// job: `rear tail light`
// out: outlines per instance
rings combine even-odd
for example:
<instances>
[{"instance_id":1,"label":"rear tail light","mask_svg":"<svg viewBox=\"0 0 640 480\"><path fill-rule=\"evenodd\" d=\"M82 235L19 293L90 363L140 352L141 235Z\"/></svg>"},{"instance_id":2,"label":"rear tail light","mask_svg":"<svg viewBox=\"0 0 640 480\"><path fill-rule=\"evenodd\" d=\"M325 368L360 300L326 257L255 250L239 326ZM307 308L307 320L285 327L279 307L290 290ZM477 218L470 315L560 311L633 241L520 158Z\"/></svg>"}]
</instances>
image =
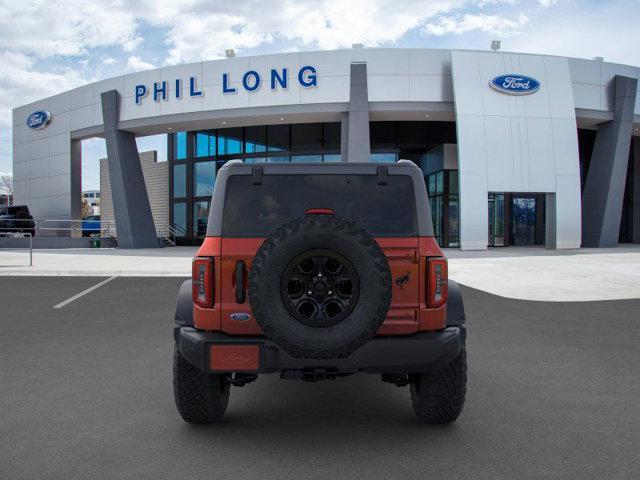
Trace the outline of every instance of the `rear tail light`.
<instances>
[{"instance_id":1,"label":"rear tail light","mask_svg":"<svg viewBox=\"0 0 640 480\"><path fill-rule=\"evenodd\" d=\"M214 299L214 263L213 258L205 257L197 257L193 260L192 271L192 290L193 302L197 305L204 308L209 308L213 307Z\"/></svg>"},{"instance_id":2,"label":"rear tail light","mask_svg":"<svg viewBox=\"0 0 640 480\"><path fill-rule=\"evenodd\" d=\"M335 213L334 209L328 208L310 208L306 210L306 214L309 215L334 215Z\"/></svg>"},{"instance_id":3,"label":"rear tail light","mask_svg":"<svg viewBox=\"0 0 640 480\"><path fill-rule=\"evenodd\" d=\"M448 288L448 278L447 259L440 257L427 258L427 305L431 308L438 308L445 304L447 300Z\"/></svg>"}]
</instances>

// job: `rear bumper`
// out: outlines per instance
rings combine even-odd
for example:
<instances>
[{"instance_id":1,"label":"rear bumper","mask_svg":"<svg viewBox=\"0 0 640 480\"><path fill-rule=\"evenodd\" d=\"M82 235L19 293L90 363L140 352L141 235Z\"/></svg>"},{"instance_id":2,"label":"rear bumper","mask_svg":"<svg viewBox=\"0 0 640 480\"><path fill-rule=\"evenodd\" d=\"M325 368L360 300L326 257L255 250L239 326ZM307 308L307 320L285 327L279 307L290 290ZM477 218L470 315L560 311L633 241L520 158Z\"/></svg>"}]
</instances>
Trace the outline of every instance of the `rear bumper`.
<instances>
[{"instance_id":1,"label":"rear bumper","mask_svg":"<svg viewBox=\"0 0 640 480\"><path fill-rule=\"evenodd\" d=\"M348 357L337 359L306 359L293 357L266 337L247 337L231 336L221 333L205 332L189 327L176 327L174 333L175 340L181 355L188 361L203 372L236 372L267 373L293 371L312 371L322 370L334 373L353 373L357 372L402 374L437 370L451 361L457 356L463 346L466 334L464 327L450 327L437 332L426 332L405 336L376 337L358 349ZM257 358L253 368L246 369L246 358L238 358L240 369L212 369L211 356L213 346L253 346L247 350L257 351Z\"/></svg>"}]
</instances>

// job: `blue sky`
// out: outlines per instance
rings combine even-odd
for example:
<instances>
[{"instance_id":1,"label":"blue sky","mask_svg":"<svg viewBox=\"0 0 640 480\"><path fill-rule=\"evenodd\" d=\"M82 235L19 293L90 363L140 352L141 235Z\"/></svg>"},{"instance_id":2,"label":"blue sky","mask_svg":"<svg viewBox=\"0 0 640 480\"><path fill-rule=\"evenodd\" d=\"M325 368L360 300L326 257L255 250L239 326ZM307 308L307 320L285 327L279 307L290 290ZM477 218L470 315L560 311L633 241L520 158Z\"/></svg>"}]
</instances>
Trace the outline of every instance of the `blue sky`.
<instances>
[{"instance_id":1,"label":"blue sky","mask_svg":"<svg viewBox=\"0 0 640 480\"><path fill-rule=\"evenodd\" d=\"M348 47L353 43L363 43L367 46L486 49L492 39L500 39L505 51L555 54L588 58L600 55L609 61L640 66L640 11L637 0L604 1L572 0L285 0L278 1L144 0L129 2L118 0L73 0L54 2L42 0L23 2L0 0L0 168L0 172L11 172L11 108L97 80L148 68L224 57L225 48L235 48L238 56L301 50L321 50ZM98 184L98 159L105 156L103 140L89 140L83 146L83 188L96 188ZM159 159L167 156L165 138L152 137L139 140L140 149L159 149Z\"/></svg>"}]
</instances>

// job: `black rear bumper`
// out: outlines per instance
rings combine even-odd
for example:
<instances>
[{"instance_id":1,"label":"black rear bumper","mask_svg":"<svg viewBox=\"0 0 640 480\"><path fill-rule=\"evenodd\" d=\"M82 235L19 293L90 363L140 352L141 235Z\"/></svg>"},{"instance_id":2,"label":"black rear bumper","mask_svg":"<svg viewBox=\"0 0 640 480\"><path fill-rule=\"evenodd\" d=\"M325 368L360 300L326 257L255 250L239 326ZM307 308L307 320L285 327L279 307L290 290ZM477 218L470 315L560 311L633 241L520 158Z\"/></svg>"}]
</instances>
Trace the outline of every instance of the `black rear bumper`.
<instances>
[{"instance_id":1,"label":"black rear bumper","mask_svg":"<svg viewBox=\"0 0 640 480\"><path fill-rule=\"evenodd\" d=\"M353 373L357 372L402 374L437 370L452 361L459 353L464 343L466 334L464 327L451 327L435 332L424 332L406 336L376 337L345 358L333 359L310 359L293 357L266 337L242 337L197 330L191 327L175 327L174 335L179 351L184 358L203 372L211 372L209 355L211 345L259 345L259 367L254 373L263 373L322 370L334 373Z\"/></svg>"}]
</instances>

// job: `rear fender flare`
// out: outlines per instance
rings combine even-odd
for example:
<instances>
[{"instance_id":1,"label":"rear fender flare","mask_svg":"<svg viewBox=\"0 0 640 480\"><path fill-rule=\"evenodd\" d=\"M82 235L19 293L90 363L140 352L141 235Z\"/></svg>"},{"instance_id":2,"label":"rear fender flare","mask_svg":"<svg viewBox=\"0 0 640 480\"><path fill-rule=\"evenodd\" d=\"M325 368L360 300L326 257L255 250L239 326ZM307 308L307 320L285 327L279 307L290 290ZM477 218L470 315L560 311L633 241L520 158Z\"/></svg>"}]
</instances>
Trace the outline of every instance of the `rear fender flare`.
<instances>
[{"instance_id":1,"label":"rear fender flare","mask_svg":"<svg viewBox=\"0 0 640 480\"><path fill-rule=\"evenodd\" d=\"M192 280L189 279L184 281L181 286L178 293L175 317L175 324L180 327L184 326L193 327L193 312L192 289Z\"/></svg>"},{"instance_id":2,"label":"rear fender flare","mask_svg":"<svg viewBox=\"0 0 640 480\"><path fill-rule=\"evenodd\" d=\"M466 321L463 301L461 291L459 285L454 281L449 279L448 284L447 313L446 322L446 326L463 326Z\"/></svg>"}]
</instances>

